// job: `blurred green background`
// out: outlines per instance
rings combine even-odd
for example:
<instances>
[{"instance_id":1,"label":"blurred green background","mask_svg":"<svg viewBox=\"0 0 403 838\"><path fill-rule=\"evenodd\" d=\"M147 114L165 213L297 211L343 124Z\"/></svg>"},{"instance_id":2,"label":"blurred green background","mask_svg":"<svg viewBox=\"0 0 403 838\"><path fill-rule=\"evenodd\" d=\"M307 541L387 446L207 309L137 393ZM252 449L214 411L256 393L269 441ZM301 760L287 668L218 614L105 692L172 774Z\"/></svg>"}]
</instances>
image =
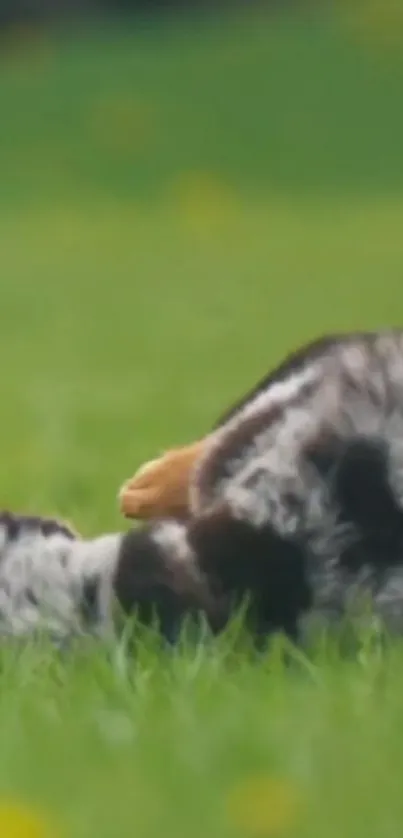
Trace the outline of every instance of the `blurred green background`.
<instances>
[{"instance_id":1,"label":"blurred green background","mask_svg":"<svg viewBox=\"0 0 403 838\"><path fill-rule=\"evenodd\" d=\"M403 7L400 0L342 1L283 14L255 6L213 15L136 17L50 26L24 15L2 30L0 44L0 349L2 361L0 421L0 493L3 506L68 516L84 534L123 526L116 504L117 487L145 459L206 432L218 414L293 346L324 331L403 324ZM369 643L353 664L329 650L310 661L297 653L298 666L285 673L278 653L255 664L226 638L210 647L165 656L148 640L130 663L119 647L111 657L84 651L62 658L41 648L0 649L0 835L24 838L60 838L57 830L19 828L7 807L18 793L55 811L61 838L158 838L162 835L199 838L400 838L402 819L402 651L398 644L381 658ZM232 825L224 808L234 783L252 780L252 791ZM303 795L302 811L292 820L293 792Z\"/></svg>"},{"instance_id":2,"label":"blurred green background","mask_svg":"<svg viewBox=\"0 0 403 838\"><path fill-rule=\"evenodd\" d=\"M0 226L1 277L0 346L3 360L1 421L1 492L3 504L70 515L85 532L121 525L115 499L119 484L146 458L205 432L221 410L296 343L327 330L400 324L402 313L403 253L403 75L401 6L372 0L370 4L340 4L326 10L287 15L256 9L203 17L139 18L52 28L22 21L2 31L0 66Z\"/></svg>"}]
</instances>

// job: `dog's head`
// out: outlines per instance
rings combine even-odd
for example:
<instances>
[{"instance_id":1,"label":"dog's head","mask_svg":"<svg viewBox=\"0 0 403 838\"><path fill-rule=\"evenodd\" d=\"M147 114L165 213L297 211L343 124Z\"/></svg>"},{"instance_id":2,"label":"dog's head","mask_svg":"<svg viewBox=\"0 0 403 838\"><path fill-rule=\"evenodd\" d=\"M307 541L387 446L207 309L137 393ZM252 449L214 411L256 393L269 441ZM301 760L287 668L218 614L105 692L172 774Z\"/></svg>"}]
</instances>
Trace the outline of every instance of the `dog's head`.
<instances>
[{"instance_id":1,"label":"dog's head","mask_svg":"<svg viewBox=\"0 0 403 838\"><path fill-rule=\"evenodd\" d=\"M206 578L198 567L195 555L188 543L186 525L173 520L165 520L153 526L131 530L123 536L113 581L114 594L123 613L127 615L136 615L140 624L151 625L155 619L163 636L170 642L175 642L185 618L196 618L203 616L214 633L224 626L227 616L224 604L213 593Z\"/></svg>"}]
</instances>

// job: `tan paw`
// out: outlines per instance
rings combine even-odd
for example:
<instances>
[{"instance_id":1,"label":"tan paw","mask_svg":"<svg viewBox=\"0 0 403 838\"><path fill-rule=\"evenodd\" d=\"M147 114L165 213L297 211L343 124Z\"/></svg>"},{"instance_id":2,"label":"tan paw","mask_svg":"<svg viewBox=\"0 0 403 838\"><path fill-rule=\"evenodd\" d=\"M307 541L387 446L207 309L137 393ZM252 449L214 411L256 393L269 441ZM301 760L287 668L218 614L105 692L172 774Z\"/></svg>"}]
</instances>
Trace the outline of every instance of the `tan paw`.
<instances>
[{"instance_id":1,"label":"tan paw","mask_svg":"<svg viewBox=\"0 0 403 838\"><path fill-rule=\"evenodd\" d=\"M149 519L163 517L186 517L188 513L188 500L190 473L201 449L201 444L197 443L193 445L169 451L160 458L150 461L143 465L133 477L124 484L119 494L120 509L126 517L142 519Z\"/></svg>"},{"instance_id":2,"label":"tan paw","mask_svg":"<svg viewBox=\"0 0 403 838\"><path fill-rule=\"evenodd\" d=\"M119 499L120 509L124 516L128 518L146 520L161 517L159 511L160 505L158 501L158 491L151 489L132 489L128 486L123 486L119 494Z\"/></svg>"}]
</instances>

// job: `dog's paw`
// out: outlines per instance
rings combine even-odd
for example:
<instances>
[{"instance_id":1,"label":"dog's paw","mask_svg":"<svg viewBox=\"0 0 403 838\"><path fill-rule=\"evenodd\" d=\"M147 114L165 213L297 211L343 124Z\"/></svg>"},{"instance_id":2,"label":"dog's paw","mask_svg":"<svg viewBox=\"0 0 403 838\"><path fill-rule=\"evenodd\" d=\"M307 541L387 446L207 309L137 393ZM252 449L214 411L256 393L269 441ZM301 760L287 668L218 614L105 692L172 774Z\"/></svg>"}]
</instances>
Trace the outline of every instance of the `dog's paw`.
<instances>
[{"instance_id":1,"label":"dog's paw","mask_svg":"<svg viewBox=\"0 0 403 838\"><path fill-rule=\"evenodd\" d=\"M162 517L169 515L166 504L162 502L160 494L158 490L150 489L143 489L131 488L131 480L120 489L119 498L120 509L124 516L128 518L143 520L149 520Z\"/></svg>"},{"instance_id":2,"label":"dog's paw","mask_svg":"<svg viewBox=\"0 0 403 838\"><path fill-rule=\"evenodd\" d=\"M144 464L133 477L124 484L119 493L119 503L121 511L126 517L146 520L164 517L186 517L188 513L188 500L190 473L201 449L201 443L195 445L169 451L161 457Z\"/></svg>"}]
</instances>

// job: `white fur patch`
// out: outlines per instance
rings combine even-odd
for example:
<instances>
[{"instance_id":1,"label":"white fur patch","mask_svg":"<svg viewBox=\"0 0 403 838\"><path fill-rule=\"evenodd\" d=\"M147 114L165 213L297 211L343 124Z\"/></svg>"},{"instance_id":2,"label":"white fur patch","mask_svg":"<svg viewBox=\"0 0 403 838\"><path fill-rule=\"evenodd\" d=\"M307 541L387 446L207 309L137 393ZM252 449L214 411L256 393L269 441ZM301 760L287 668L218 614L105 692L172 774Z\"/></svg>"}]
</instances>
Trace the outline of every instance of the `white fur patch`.
<instances>
[{"instance_id":1,"label":"white fur patch","mask_svg":"<svg viewBox=\"0 0 403 838\"><path fill-rule=\"evenodd\" d=\"M235 417L225 426L228 430L232 423L237 424L247 418L260 412L266 411L272 407L286 404L294 400L301 391L305 389L307 385L312 384L320 378L321 374L321 367L320 363L315 363L311 366L308 366L297 372L293 373L285 380L271 384L266 390L258 394L249 404L245 405Z\"/></svg>"},{"instance_id":2,"label":"white fur patch","mask_svg":"<svg viewBox=\"0 0 403 838\"><path fill-rule=\"evenodd\" d=\"M101 613L105 606L106 589L111 592L111 578L117 559L121 536L113 535L91 541L71 540L61 533L46 535L34 528L23 529L17 538L7 540L5 528L0 527L0 634L22 636L37 630L45 631L54 637L61 639L72 634L89 630L83 624L83 595L86 583L94 581L99 586L100 600L99 622L107 619L107 613Z\"/></svg>"},{"instance_id":3,"label":"white fur patch","mask_svg":"<svg viewBox=\"0 0 403 838\"><path fill-rule=\"evenodd\" d=\"M172 559L179 562L184 562L193 563L195 559L194 553L189 544L187 538L187 530L186 526L178 522L171 520L167 520L159 523L153 528L152 537L155 543L162 549L167 552Z\"/></svg>"}]
</instances>

